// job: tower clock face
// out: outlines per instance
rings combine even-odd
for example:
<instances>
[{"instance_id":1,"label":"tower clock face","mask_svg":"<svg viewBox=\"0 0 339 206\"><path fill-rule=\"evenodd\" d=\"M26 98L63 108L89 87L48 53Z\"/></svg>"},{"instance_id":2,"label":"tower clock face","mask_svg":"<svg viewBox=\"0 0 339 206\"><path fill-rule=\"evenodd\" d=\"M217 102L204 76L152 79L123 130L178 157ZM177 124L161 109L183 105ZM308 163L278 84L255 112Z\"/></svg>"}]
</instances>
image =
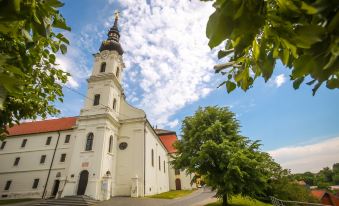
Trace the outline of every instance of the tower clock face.
<instances>
[{"instance_id":1,"label":"tower clock face","mask_svg":"<svg viewBox=\"0 0 339 206\"><path fill-rule=\"evenodd\" d=\"M119 144L119 149L121 150L125 150L127 148L128 144L125 142L123 142Z\"/></svg>"}]
</instances>

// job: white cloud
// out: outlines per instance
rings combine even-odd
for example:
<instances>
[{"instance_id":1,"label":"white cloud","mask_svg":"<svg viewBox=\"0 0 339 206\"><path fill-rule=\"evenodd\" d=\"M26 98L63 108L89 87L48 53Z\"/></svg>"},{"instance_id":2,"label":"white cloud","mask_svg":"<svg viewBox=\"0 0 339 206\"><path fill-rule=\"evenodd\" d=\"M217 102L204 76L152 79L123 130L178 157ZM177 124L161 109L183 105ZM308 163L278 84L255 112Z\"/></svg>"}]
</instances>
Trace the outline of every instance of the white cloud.
<instances>
[{"instance_id":1,"label":"white cloud","mask_svg":"<svg viewBox=\"0 0 339 206\"><path fill-rule=\"evenodd\" d=\"M65 33L66 37L68 38L71 43L67 48L67 52L65 55L59 54L56 55L56 63L58 64L57 68L70 73L71 76L68 79L67 85L73 88L78 88L81 83L90 75L91 69L87 67L88 62L87 58L84 56L86 55L83 50L79 45L79 40L70 33Z\"/></svg>"},{"instance_id":2,"label":"white cloud","mask_svg":"<svg viewBox=\"0 0 339 206\"><path fill-rule=\"evenodd\" d=\"M196 0L190 1L173 0L175 1L141 0L137 3L133 1L120 0L119 2L123 7L120 20L121 42L125 52L124 57L127 67L125 71L125 83L130 84L126 90L127 96L132 95L134 100L134 95L136 90L140 100L137 106L145 110L151 121L161 127L174 127L178 124L177 120L172 120L172 116L181 109L191 103L209 94L216 85L210 83L213 74L214 56L208 46L208 40L205 35L206 24L209 16L214 10L210 2L201 2ZM108 23L112 26L112 21Z\"/></svg>"},{"instance_id":3,"label":"white cloud","mask_svg":"<svg viewBox=\"0 0 339 206\"><path fill-rule=\"evenodd\" d=\"M336 138L327 139L317 143L302 146L288 147L280 148L275 150L269 151L272 157L285 168L290 169L294 173L307 172L305 171L317 172L321 169L325 167L331 167L334 163L339 162L339 137L334 137Z\"/></svg>"},{"instance_id":4,"label":"white cloud","mask_svg":"<svg viewBox=\"0 0 339 206\"><path fill-rule=\"evenodd\" d=\"M278 88L283 85L286 81L286 76L283 74L281 74L279 75L274 78L272 83Z\"/></svg>"}]
</instances>

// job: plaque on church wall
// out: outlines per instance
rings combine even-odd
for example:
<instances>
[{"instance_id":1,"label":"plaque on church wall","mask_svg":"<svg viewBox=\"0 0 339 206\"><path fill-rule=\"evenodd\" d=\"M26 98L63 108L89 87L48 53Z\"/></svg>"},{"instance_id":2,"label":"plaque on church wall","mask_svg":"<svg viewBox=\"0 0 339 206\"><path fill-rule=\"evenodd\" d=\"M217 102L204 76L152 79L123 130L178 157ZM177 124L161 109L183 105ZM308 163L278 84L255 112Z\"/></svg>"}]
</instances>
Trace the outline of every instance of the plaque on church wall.
<instances>
[{"instance_id":1,"label":"plaque on church wall","mask_svg":"<svg viewBox=\"0 0 339 206\"><path fill-rule=\"evenodd\" d=\"M126 142L123 142L119 144L119 149L122 150L126 149L128 145Z\"/></svg>"},{"instance_id":2,"label":"plaque on church wall","mask_svg":"<svg viewBox=\"0 0 339 206\"><path fill-rule=\"evenodd\" d=\"M88 167L89 166L89 162L83 162L82 165L82 167Z\"/></svg>"}]
</instances>

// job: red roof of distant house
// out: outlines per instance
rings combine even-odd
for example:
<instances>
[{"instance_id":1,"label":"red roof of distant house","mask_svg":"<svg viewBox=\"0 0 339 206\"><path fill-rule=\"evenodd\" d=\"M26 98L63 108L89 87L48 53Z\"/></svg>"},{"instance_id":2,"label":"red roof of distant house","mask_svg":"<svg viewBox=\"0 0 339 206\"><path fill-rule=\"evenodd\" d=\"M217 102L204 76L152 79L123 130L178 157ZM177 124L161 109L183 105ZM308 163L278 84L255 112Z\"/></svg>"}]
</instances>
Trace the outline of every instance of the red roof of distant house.
<instances>
[{"instance_id":1,"label":"red roof of distant house","mask_svg":"<svg viewBox=\"0 0 339 206\"><path fill-rule=\"evenodd\" d=\"M321 190L311 190L311 194L315 197L319 199L321 199L324 195L326 192L327 191Z\"/></svg>"},{"instance_id":2,"label":"red roof of distant house","mask_svg":"<svg viewBox=\"0 0 339 206\"><path fill-rule=\"evenodd\" d=\"M339 198L332 194L324 190L311 190L311 193L312 195L320 200L322 204L330 205L333 204L335 206L339 206Z\"/></svg>"},{"instance_id":3,"label":"red roof of distant house","mask_svg":"<svg viewBox=\"0 0 339 206\"><path fill-rule=\"evenodd\" d=\"M155 130L157 134L160 138L161 142L165 145L166 148L169 153L175 153L177 151L174 147L173 145L176 140L177 142L177 137L175 132L174 131L170 131L161 129L155 129Z\"/></svg>"},{"instance_id":4,"label":"red roof of distant house","mask_svg":"<svg viewBox=\"0 0 339 206\"><path fill-rule=\"evenodd\" d=\"M14 126L8 129L9 135L7 136L12 136L30 134L41 133L57 131L67 130L71 129L75 126L77 118L75 117L65 117L67 118L53 119L40 121L26 122L22 123L18 125L14 125Z\"/></svg>"}]
</instances>

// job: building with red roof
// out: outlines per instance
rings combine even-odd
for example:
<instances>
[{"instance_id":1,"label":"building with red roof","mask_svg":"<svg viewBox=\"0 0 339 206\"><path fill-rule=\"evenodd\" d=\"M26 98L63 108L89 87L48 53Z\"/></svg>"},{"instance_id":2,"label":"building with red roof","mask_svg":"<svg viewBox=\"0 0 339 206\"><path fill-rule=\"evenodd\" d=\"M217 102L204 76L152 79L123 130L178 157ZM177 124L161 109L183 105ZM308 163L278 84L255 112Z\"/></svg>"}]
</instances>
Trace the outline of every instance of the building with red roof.
<instances>
[{"instance_id":1,"label":"building with red roof","mask_svg":"<svg viewBox=\"0 0 339 206\"><path fill-rule=\"evenodd\" d=\"M311 194L319 200L322 204L327 205L339 206L339 197L336 196L331 193L326 191L327 190L311 190Z\"/></svg>"},{"instance_id":2,"label":"building with red roof","mask_svg":"<svg viewBox=\"0 0 339 206\"><path fill-rule=\"evenodd\" d=\"M0 141L0 199L27 198L57 198L76 195L85 195L98 200L107 200L114 196L130 196L135 197L158 194L169 191L177 181L181 181L180 188L185 189L187 175L183 172L174 170L170 165L171 157L176 151L172 144L178 139L175 132L164 130L155 130L146 118L146 113L142 110L134 107L127 103L122 85L122 76L125 66L122 55L124 52L119 42L120 36L118 28L118 16L116 16L113 27L108 31L107 39L103 41L98 52L94 56L92 73L87 81L88 85L87 93L83 106L79 105L80 113L78 117L69 117L39 121L24 122L8 129L8 135L5 140Z\"/></svg>"}]
</instances>

